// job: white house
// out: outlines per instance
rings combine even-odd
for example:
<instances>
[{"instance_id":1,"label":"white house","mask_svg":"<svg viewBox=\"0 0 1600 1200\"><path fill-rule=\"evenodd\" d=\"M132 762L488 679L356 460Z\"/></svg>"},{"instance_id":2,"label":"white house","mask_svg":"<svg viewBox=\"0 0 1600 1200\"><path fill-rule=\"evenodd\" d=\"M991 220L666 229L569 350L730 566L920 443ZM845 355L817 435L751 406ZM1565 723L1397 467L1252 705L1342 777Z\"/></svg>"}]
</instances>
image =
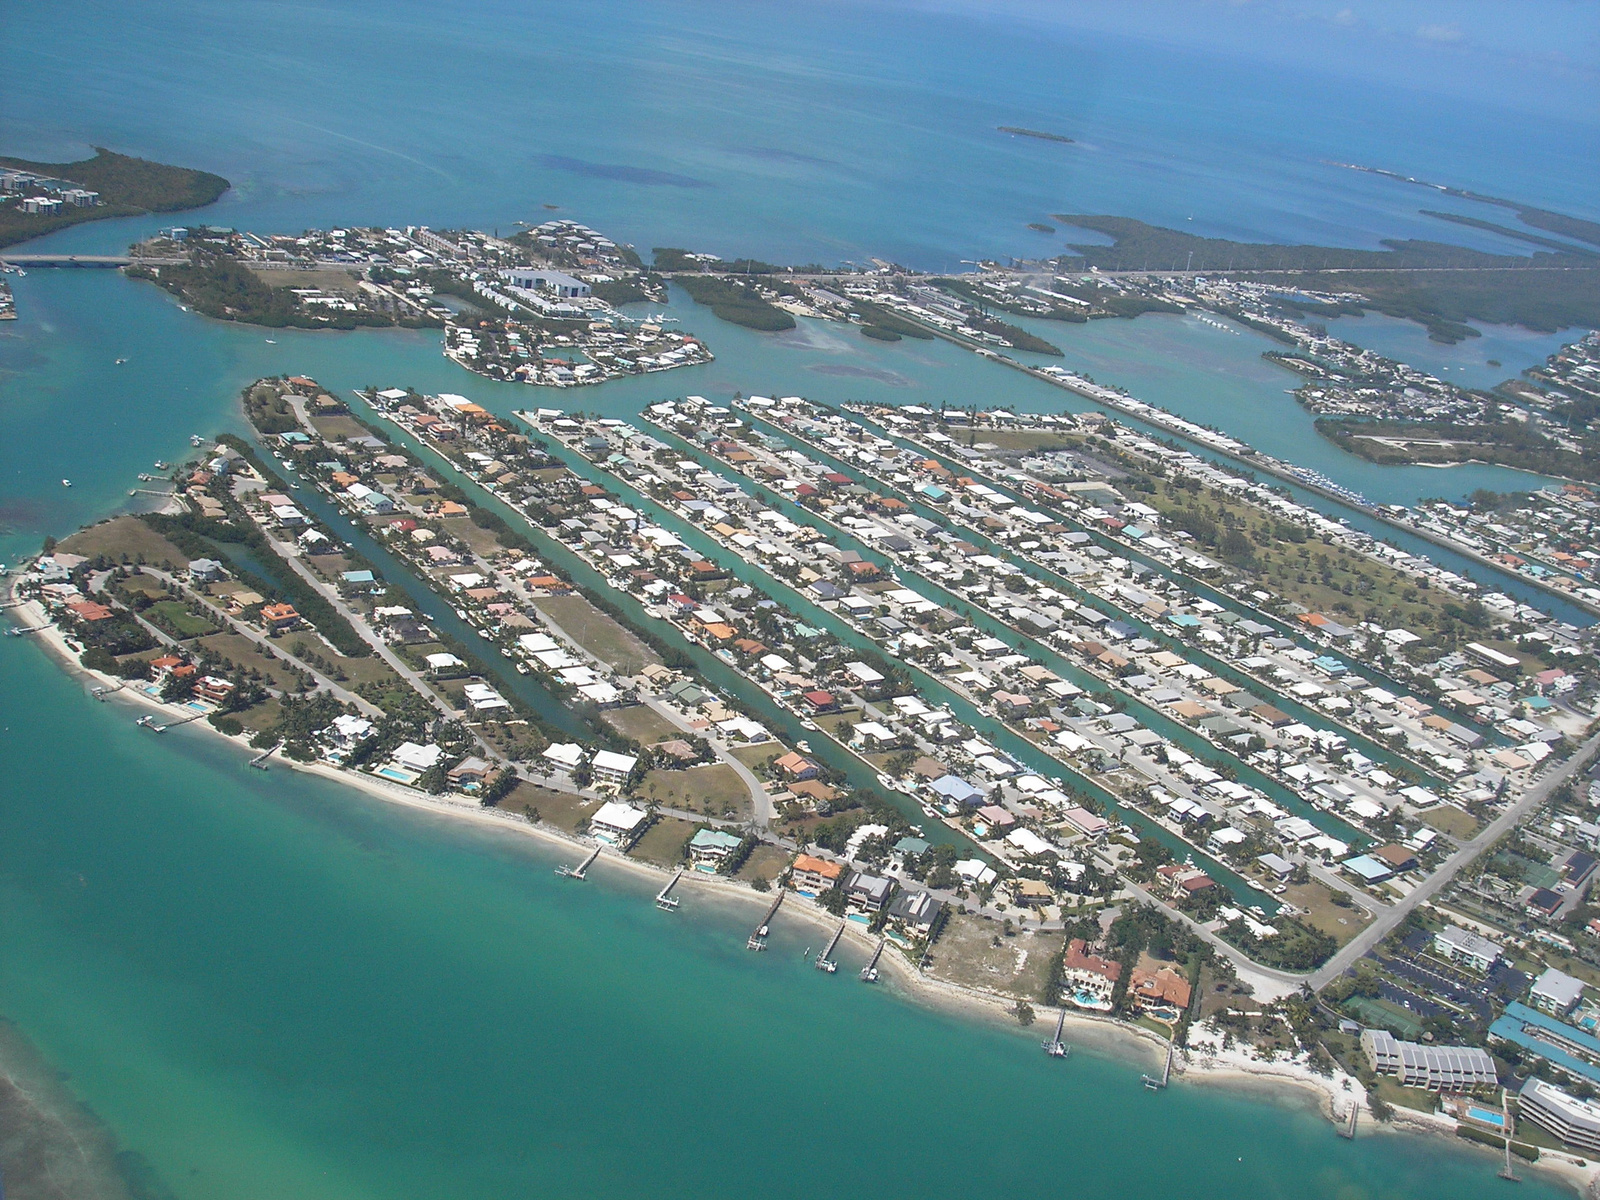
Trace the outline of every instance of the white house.
<instances>
[{"instance_id":1,"label":"white house","mask_svg":"<svg viewBox=\"0 0 1600 1200\"><path fill-rule=\"evenodd\" d=\"M632 839L638 826L646 819L646 812L622 802L610 801L602 805L590 819L589 830L596 838L618 846L624 846Z\"/></svg>"},{"instance_id":2,"label":"white house","mask_svg":"<svg viewBox=\"0 0 1600 1200\"><path fill-rule=\"evenodd\" d=\"M619 787L626 781L638 761L636 757L600 749L594 756L591 765L594 780L597 785L609 785Z\"/></svg>"}]
</instances>

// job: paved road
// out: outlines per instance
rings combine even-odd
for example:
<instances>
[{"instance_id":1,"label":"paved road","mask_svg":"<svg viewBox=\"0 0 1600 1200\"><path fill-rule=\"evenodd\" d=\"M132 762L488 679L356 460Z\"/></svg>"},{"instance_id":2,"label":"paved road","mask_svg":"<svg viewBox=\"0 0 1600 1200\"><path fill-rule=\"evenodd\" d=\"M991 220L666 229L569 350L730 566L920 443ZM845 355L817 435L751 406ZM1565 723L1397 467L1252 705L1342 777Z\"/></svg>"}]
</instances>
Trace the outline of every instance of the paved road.
<instances>
[{"instance_id":1,"label":"paved road","mask_svg":"<svg viewBox=\"0 0 1600 1200\"><path fill-rule=\"evenodd\" d=\"M1520 820L1543 803L1554 790L1586 765L1600 746L1600 733L1581 746L1579 751L1529 789L1521 798L1452 855L1444 864L1408 895L1386 911L1308 978L1312 986L1319 989L1340 976L1379 942L1413 910L1439 892L1447 883Z\"/></svg>"}]
</instances>

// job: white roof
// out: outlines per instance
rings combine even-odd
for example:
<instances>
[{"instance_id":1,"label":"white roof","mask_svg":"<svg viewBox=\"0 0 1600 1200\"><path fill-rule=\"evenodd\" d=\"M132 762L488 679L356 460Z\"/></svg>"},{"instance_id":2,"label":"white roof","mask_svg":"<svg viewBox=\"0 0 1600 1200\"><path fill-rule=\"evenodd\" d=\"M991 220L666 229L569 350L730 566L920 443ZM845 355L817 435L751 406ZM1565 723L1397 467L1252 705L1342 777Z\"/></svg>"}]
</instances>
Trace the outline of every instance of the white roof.
<instances>
[{"instance_id":1,"label":"white roof","mask_svg":"<svg viewBox=\"0 0 1600 1200\"><path fill-rule=\"evenodd\" d=\"M433 744L424 746L407 741L398 746L391 755L392 761L408 770L425 771L436 765L443 756L442 748Z\"/></svg>"},{"instance_id":2,"label":"white roof","mask_svg":"<svg viewBox=\"0 0 1600 1200\"><path fill-rule=\"evenodd\" d=\"M610 801L601 806L590 819L591 826L599 826L624 832L630 831L646 818L646 812L625 803Z\"/></svg>"},{"instance_id":3,"label":"white roof","mask_svg":"<svg viewBox=\"0 0 1600 1200\"><path fill-rule=\"evenodd\" d=\"M638 761L636 757L605 750L599 750L595 755L592 761L592 766L598 770L611 771L623 774L630 773Z\"/></svg>"},{"instance_id":4,"label":"white roof","mask_svg":"<svg viewBox=\"0 0 1600 1200\"><path fill-rule=\"evenodd\" d=\"M583 761L584 753L582 746L577 743L553 743L543 751L543 757L551 761L570 768L575 767Z\"/></svg>"}]
</instances>

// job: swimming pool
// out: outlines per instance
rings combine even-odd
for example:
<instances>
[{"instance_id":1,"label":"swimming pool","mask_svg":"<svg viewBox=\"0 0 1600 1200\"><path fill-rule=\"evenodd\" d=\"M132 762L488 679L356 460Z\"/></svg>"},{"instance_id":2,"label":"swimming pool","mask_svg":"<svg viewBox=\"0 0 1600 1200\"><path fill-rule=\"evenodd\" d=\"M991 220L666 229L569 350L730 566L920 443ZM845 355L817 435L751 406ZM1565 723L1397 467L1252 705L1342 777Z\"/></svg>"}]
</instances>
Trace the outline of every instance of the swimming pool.
<instances>
[{"instance_id":1,"label":"swimming pool","mask_svg":"<svg viewBox=\"0 0 1600 1200\"><path fill-rule=\"evenodd\" d=\"M398 768L386 766L378 769L375 774L384 778L408 785L412 784L418 777L415 773Z\"/></svg>"},{"instance_id":2,"label":"swimming pool","mask_svg":"<svg viewBox=\"0 0 1600 1200\"><path fill-rule=\"evenodd\" d=\"M1475 1106L1467 1106L1467 1116L1473 1120L1499 1128L1504 1128L1505 1118L1502 1112L1483 1109Z\"/></svg>"}]
</instances>

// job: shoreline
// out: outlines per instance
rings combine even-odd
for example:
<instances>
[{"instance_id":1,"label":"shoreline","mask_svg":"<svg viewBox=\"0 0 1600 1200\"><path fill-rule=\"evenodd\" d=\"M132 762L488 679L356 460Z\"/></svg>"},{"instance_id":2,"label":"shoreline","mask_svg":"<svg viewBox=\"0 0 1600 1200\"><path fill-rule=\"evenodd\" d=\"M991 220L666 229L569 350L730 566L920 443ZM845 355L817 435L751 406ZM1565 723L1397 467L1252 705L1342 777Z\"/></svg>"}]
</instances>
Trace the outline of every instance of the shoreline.
<instances>
[{"instance_id":1,"label":"shoreline","mask_svg":"<svg viewBox=\"0 0 1600 1200\"><path fill-rule=\"evenodd\" d=\"M1307 1101L1330 1123L1344 1119L1351 1098L1365 1107L1366 1092L1343 1072L1327 1078L1289 1061L1267 1063L1249 1059L1236 1050L1211 1053L1193 1045L1177 1050L1172 1074L1186 1082L1244 1092L1289 1094ZM276 763L350 787L376 800L485 828L528 835L546 846L588 854L596 845L561 831L467 801L455 802L321 762L301 763L279 757ZM886 954L878 963L892 982L889 990L903 999L940 1012L981 1019L1013 1032L1021 1030L1012 1014L1015 998L923 975L898 952ZM1158 1064L1168 1041L1153 1031L1116 1018L1068 1009L1064 1029L1073 1031L1087 1047L1130 1062ZM71 677L115 688L105 699L122 695L154 711L172 712L170 706L126 685L124 681L82 666L53 622L30 633ZM1368 1118L1361 1125L1366 1132L1444 1136L1453 1144L1475 1145L1455 1136L1450 1119L1397 1107L1389 1123ZM694 883L708 895L764 909L774 895L718 875L686 871L678 886ZM1598 1176L1593 1165L1579 1167L1576 1156L1541 1148L1540 1162L1521 1164L1528 1171L1544 1171L1581 1193ZM599 862L623 867L637 878L664 883L673 872L602 847ZM811 903L786 903L784 911L827 933L834 928L835 917ZM858 922L845 922L845 940L869 955L877 942ZM192 722L210 736L233 745L251 758L257 753L242 735L226 735L203 720ZM29 600L12 611L41 622L48 617L38 600ZM1045 1013L1060 1012L1055 1006L1046 1006Z\"/></svg>"}]
</instances>

